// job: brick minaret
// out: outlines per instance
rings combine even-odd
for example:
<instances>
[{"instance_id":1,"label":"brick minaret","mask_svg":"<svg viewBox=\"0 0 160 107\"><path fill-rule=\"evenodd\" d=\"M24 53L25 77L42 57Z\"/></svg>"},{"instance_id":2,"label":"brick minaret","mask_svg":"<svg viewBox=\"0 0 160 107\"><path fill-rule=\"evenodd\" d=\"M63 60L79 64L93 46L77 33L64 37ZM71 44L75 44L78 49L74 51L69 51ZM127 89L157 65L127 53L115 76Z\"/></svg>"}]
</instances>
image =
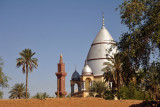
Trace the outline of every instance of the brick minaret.
<instances>
[{"instance_id":1,"label":"brick minaret","mask_svg":"<svg viewBox=\"0 0 160 107\"><path fill-rule=\"evenodd\" d=\"M65 77L67 74L65 71L65 64L63 63L62 54L60 56L60 60L58 64L58 72L56 72L57 80L57 92L55 93L57 96L57 97L61 96L60 97L66 96L67 92L65 90Z\"/></svg>"}]
</instances>

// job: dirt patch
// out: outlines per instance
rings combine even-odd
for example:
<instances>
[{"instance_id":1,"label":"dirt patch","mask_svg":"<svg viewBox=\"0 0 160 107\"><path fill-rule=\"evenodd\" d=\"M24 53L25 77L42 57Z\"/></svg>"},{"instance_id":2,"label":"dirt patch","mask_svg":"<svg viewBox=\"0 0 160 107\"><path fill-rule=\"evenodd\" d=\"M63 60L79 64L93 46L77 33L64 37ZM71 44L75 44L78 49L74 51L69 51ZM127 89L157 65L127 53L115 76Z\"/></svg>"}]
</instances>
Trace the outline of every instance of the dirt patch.
<instances>
[{"instance_id":1,"label":"dirt patch","mask_svg":"<svg viewBox=\"0 0 160 107\"><path fill-rule=\"evenodd\" d=\"M115 100L117 101L113 100L106 100L99 98L50 98L48 99L39 100L37 99L19 99L21 100L17 99L5 100L0 100L0 107L128 107L132 105L139 104L143 102L142 100Z\"/></svg>"}]
</instances>

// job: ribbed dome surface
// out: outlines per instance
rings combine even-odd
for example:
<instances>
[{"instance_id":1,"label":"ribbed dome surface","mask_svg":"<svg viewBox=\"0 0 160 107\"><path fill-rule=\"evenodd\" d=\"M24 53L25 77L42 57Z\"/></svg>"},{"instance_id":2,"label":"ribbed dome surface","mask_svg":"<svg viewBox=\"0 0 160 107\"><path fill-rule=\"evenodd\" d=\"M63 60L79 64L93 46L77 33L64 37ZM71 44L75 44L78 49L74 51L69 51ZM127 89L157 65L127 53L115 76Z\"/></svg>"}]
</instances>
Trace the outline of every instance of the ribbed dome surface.
<instances>
[{"instance_id":1,"label":"ribbed dome surface","mask_svg":"<svg viewBox=\"0 0 160 107\"><path fill-rule=\"evenodd\" d=\"M76 81L80 81L80 77L79 73L75 70L75 71L72 75L71 80Z\"/></svg>"},{"instance_id":2,"label":"ribbed dome surface","mask_svg":"<svg viewBox=\"0 0 160 107\"><path fill-rule=\"evenodd\" d=\"M93 74L93 73L90 67L86 64L83 69L82 72L82 74Z\"/></svg>"},{"instance_id":3,"label":"ribbed dome surface","mask_svg":"<svg viewBox=\"0 0 160 107\"><path fill-rule=\"evenodd\" d=\"M105 66L104 67L103 63L108 61L106 57L107 52L106 49L109 50L114 43L115 45L115 43L112 37L108 31L103 25L101 29L98 33L92 44L87 57L87 63L91 69L93 73L94 76L99 76L103 75L103 73L105 72L101 71ZM114 53L116 53L116 49L113 49L111 53L109 54L112 55Z\"/></svg>"}]
</instances>

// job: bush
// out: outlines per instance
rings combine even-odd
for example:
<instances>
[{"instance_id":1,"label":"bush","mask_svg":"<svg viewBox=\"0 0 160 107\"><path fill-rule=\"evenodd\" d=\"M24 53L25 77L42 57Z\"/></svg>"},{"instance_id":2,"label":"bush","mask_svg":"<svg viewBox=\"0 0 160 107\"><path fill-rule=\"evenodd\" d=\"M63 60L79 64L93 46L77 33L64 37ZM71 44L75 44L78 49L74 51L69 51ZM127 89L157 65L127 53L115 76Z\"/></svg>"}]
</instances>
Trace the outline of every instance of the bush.
<instances>
[{"instance_id":1,"label":"bush","mask_svg":"<svg viewBox=\"0 0 160 107\"><path fill-rule=\"evenodd\" d=\"M32 98L42 99L49 98L49 96L46 92L42 93L40 92L39 94L39 92L34 96Z\"/></svg>"},{"instance_id":2,"label":"bush","mask_svg":"<svg viewBox=\"0 0 160 107\"><path fill-rule=\"evenodd\" d=\"M145 98L145 93L143 92L132 83L130 83L129 86L124 86L119 89L119 91L118 95L120 99L131 99L140 100L144 100Z\"/></svg>"},{"instance_id":3,"label":"bush","mask_svg":"<svg viewBox=\"0 0 160 107\"><path fill-rule=\"evenodd\" d=\"M114 99L114 95L113 90L106 90L104 93L104 97L105 95L104 99L107 100L113 100Z\"/></svg>"},{"instance_id":4,"label":"bush","mask_svg":"<svg viewBox=\"0 0 160 107\"><path fill-rule=\"evenodd\" d=\"M3 97L3 93L4 92L0 91L0 99L4 98Z\"/></svg>"},{"instance_id":5,"label":"bush","mask_svg":"<svg viewBox=\"0 0 160 107\"><path fill-rule=\"evenodd\" d=\"M91 85L90 90L92 93L96 93L97 94L96 97L103 97L103 93L105 92L106 88L105 82L99 81L94 81L92 87Z\"/></svg>"},{"instance_id":6,"label":"bush","mask_svg":"<svg viewBox=\"0 0 160 107\"><path fill-rule=\"evenodd\" d=\"M130 95L128 87L124 86L122 87L121 87L119 91L119 95L118 95L120 99L129 99L129 93Z\"/></svg>"}]
</instances>

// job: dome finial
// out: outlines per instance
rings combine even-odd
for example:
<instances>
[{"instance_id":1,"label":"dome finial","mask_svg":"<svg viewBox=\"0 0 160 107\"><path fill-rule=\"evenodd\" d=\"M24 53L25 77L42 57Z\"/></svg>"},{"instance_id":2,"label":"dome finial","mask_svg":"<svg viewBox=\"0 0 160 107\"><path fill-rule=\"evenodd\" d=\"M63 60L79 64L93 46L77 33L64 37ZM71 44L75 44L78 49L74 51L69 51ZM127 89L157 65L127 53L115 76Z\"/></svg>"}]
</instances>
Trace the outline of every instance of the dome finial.
<instances>
[{"instance_id":1,"label":"dome finial","mask_svg":"<svg viewBox=\"0 0 160 107\"><path fill-rule=\"evenodd\" d=\"M85 65L83 66L88 65L87 62L87 58L85 61Z\"/></svg>"},{"instance_id":2,"label":"dome finial","mask_svg":"<svg viewBox=\"0 0 160 107\"><path fill-rule=\"evenodd\" d=\"M104 28L104 11L102 14L102 28Z\"/></svg>"},{"instance_id":3,"label":"dome finial","mask_svg":"<svg viewBox=\"0 0 160 107\"><path fill-rule=\"evenodd\" d=\"M76 64L75 66L75 72L76 70Z\"/></svg>"},{"instance_id":4,"label":"dome finial","mask_svg":"<svg viewBox=\"0 0 160 107\"><path fill-rule=\"evenodd\" d=\"M61 53L60 58L60 63L63 63L63 58L61 57L63 57Z\"/></svg>"},{"instance_id":5,"label":"dome finial","mask_svg":"<svg viewBox=\"0 0 160 107\"><path fill-rule=\"evenodd\" d=\"M63 57L61 52L60 57Z\"/></svg>"}]
</instances>

